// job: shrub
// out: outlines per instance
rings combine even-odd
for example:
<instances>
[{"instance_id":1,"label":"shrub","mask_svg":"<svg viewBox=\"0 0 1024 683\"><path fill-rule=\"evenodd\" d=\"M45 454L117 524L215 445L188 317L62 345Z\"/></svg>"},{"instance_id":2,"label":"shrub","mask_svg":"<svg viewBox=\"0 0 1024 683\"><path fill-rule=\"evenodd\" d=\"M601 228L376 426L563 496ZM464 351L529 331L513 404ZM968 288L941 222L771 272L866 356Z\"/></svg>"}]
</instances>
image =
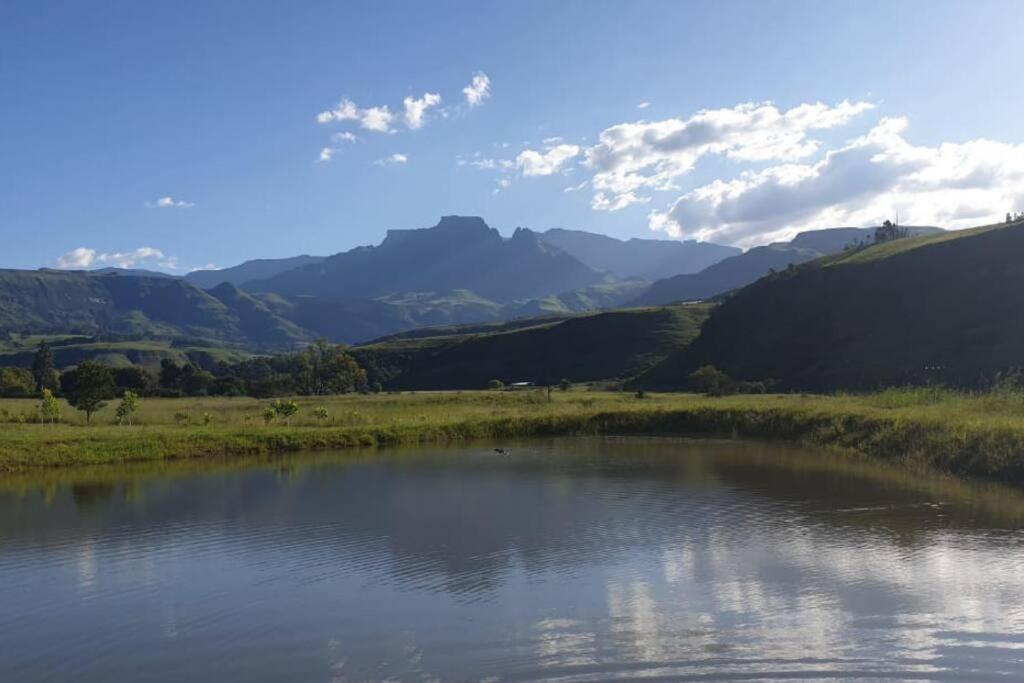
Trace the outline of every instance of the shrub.
<instances>
[{"instance_id":1,"label":"shrub","mask_svg":"<svg viewBox=\"0 0 1024 683\"><path fill-rule=\"evenodd\" d=\"M503 389L505 385L503 381L499 379L490 379L487 384L487 389L492 390L498 390Z\"/></svg>"}]
</instances>

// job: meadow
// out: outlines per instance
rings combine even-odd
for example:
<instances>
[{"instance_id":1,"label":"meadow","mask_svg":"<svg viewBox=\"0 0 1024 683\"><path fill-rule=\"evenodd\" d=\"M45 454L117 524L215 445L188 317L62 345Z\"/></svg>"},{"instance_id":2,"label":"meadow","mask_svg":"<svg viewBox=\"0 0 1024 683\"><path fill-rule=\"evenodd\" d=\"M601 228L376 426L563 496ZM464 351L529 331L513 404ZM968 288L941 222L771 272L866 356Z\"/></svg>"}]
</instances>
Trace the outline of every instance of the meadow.
<instances>
[{"instance_id":1,"label":"meadow","mask_svg":"<svg viewBox=\"0 0 1024 683\"><path fill-rule=\"evenodd\" d=\"M647 394L642 400L627 392L572 390L432 392L295 398L299 411L286 422L278 417L267 423L264 413L270 401L245 398L142 399L132 426L114 424L115 401L98 413L87 427L81 414L64 405L62 424L35 424L35 401L24 399L0 400L0 471L18 471L42 467L236 455L260 455L298 451L543 436L612 434L703 435L785 440L819 447L854 451L888 461L933 468L954 474L1024 482L1024 392L1010 389L974 394L932 388L891 390L866 395L751 395L712 397L694 394Z\"/></svg>"}]
</instances>

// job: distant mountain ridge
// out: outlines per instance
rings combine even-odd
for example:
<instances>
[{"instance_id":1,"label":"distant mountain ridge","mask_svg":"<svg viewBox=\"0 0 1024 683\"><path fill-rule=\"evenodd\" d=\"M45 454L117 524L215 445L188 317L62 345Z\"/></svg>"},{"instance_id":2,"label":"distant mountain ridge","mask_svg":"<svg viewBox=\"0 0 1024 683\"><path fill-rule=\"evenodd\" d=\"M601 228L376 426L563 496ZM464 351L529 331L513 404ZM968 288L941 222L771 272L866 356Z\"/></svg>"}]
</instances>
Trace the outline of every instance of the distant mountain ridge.
<instances>
[{"instance_id":1,"label":"distant mountain ridge","mask_svg":"<svg viewBox=\"0 0 1024 683\"><path fill-rule=\"evenodd\" d=\"M605 276L569 255L549 245L528 229L517 229L511 238L504 238L479 217L444 216L433 228L410 230L390 230L381 245L358 248L328 257L321 262L299 267L266 279L246 283L246 288L258 292L325 297L374 298L410 292L467 290L490 300L502 303L579 289L603 282Z\"/></svg>"},{"instance_id":2,"label":"distant mountain ridge","mask_svg":"<svg viewBox=\"0 0 1024 683\"><path fill-rule=\"evenodd\" d=\"M209 289L226 282L236 286L242 286L248 282L266 279L284 272L323 261L325 257L302 255L287 258L273 259L256 259L247 261L235 266L217 270L199 270L193 271L184 276L186 280L205 289Z\"/></svg>"},{"instance_id":3,"label":"distant mountain ridge","mask_svg":"<svg viewBox=\"0 0 1024 683\"><path fill-rule=\"evenodd\" d=\"M705 242L632 238L628 240L621 240L605 235L578 230L555 228L540 233L541 239L569 254L589 267L626 279L637 278L653 281L677 275L697 272L728 257L742 254L742 249Z\"/></svg>"},{"instance_id":4,"label":"distant mountain ridge","mask_svg":"<svg viewBox=\"0 0 1024 683\"><path fill-rule=\"evenodd\" d=\"M662 305L676 302L704 300L750 284L774 270L780 270L824 256L841 252L848 246L870 241L876 228L856 228L842 227L801 232L790 241L752 248L746 252L720 261L697 273L680 275L653 283L647 291L633 301L632 305ZM927 226L908 226L907 230L914 236L938 234L944 232L941 228Z\"/></svg>"}]
</instances>

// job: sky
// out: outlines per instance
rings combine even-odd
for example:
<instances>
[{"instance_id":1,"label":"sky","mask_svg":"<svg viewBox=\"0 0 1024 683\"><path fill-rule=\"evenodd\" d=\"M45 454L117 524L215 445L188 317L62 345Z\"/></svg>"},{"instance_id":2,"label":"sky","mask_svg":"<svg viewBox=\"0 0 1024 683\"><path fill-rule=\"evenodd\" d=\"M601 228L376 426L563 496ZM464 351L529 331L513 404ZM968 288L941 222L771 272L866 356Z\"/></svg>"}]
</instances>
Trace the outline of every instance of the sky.
<instances>
[{"instance_id":1,"label":"sky","mask_svg":"<svg viewBox=\"0 0 1024 683\"><path fill-rule=\"evenodd\" d=\"M790 237L800 229L873 224L898 216L902 223L961 228L1002 219L1007 211L1024 209L1024 95L1020 46L1024 2L656 2L261 2L167 3L4 0L0 13L0 268L139 266L175 272L303 253L325 255L380 241L388 229L432 226L442 214L478 215L507 235L517 227L585 229L621 238L697 239L748 247Z\"/></svg>"}]
</instances>

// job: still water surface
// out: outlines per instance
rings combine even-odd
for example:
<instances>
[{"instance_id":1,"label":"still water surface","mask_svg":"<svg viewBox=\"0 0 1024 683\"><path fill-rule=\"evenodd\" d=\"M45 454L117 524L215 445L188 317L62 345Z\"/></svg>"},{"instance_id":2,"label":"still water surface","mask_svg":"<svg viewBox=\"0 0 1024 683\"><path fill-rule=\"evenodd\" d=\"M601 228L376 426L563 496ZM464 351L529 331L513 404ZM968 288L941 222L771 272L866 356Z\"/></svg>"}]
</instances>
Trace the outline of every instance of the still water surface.
<instances>
[{"instance_id":1,"label":"still water surface","mask_svg":"<svg viewBox=\"0 0 1024 683\"><path fill-rule=\"evenodd\" d=\"M485 446L354 455L319 455L260 462L180 463L53 472L0 482L0 681L138 681L585 680L644 677L667 680L886 678L1002 681L1024 677L1024 500L1017 491L970 485L818 453L752 443L656 439L567 439L516 443L504 458Z\"/></svg>"}]
</instances>

